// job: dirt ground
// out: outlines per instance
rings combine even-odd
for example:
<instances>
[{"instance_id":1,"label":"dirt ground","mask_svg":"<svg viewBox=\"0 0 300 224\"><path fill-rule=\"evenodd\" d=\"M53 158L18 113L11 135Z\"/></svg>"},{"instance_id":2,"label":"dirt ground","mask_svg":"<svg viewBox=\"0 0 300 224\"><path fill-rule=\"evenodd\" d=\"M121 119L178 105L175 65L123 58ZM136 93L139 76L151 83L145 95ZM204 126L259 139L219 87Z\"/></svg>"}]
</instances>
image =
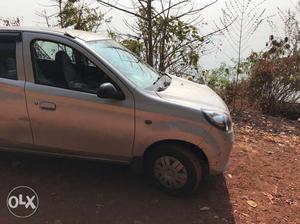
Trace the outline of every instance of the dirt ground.
<instances>
[{"instance_id":1,"label":"dirt ground","mask_svg":"<svg viewBox=\"0 0 300 224\"><path fill-rule=\"evenodd\" d=\"M232 153L228 170L222 175L210 178L203 183L197 194L191 197L181 198L167 196L151 186L143 176L133 175L128 167L124 166L104 164L99 162L45 157L4 152L0 152L0 223L7 224L29 223L34 224L71 224L88 223L107 224L112 223L129 224L158 223L186 224L257 223L273 224L282 223L300 223L300 128L299 123L277 118L263 116L252 113L244 113L243 116L235 117L235 125L236 143ZM31 187L38 193L40 204L38 210L32 217L25 219L16 218L9 213L6 207L6 198L9 191L18 185L26 185Z\"/></svg>"},{"instance_id":2,"label":"dirt ground","mask_svg":"<svg viewBox=\"0 0 300 224\"><path fill-rule=\"evenodd\" d=\"M258 115L254 113L248 113L240 117L235 119L236 125L236 143L232 154L229 168L225 175L231 202L236 223L294 223L300 223L300 123L290 121L283 119Z\"/></svg>"}]
</instances>

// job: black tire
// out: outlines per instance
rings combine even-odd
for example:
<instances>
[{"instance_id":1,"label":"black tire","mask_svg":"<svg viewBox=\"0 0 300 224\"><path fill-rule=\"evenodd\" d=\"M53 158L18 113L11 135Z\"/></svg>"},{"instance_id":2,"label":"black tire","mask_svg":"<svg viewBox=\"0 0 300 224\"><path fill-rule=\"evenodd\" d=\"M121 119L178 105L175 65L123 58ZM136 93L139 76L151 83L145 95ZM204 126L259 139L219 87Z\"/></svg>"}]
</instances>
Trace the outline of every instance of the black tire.
<instances>
[{"instance_id":1,"label":"black tire","mask_svg":"<svg viewBox=\"0 0 300 224\"><path fill-rule=\"evenodd\" d=\"M199 160L196 155L192 153L186 145L182 144L175 144L162 144L157 146L153 149L146 155L145 162L145 169L149 178L153 182L158 186L165 192L172 195L185 195L193 193L197 190L203 176L203 170ZM166 185L161 182L165 182L159 179L155 173L155 164L160 162L159 158L166 158L166 156L169 158L174 158L180 162L185 169L185 174L187 174L187 178L185 178L185 184L182 186L174 188L165 186Z\"/></svg>"}]
</instances>

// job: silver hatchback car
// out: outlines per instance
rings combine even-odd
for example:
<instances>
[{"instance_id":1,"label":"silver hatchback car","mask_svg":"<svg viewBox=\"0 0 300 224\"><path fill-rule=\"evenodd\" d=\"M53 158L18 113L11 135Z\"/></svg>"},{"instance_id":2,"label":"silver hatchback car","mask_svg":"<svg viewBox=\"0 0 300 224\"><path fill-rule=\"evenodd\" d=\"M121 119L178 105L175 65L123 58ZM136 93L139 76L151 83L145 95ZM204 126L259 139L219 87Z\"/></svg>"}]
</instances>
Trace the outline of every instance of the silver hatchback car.
<instances>
[{"instance_id":1,"label":"silver hatchback car","mask_svg":"<svg viewBox=\"0 0 300 224\"><path fill-rule=\"evenodd\" d=\"M129 164L135 169L144 169L151 179L166 192L173 194L182 194L194 192L206 173L215 174L222 173L226 167L233 142L233 134L231 118L227 107L220 97L207 86L194 83L171 75L159 73L136 57L124 47L112 40L93 33L71 30L32 28L7 28L0 28L0 148L6 150L23 151L53 155L93 159Z\"/></svg>"}]
</instances>

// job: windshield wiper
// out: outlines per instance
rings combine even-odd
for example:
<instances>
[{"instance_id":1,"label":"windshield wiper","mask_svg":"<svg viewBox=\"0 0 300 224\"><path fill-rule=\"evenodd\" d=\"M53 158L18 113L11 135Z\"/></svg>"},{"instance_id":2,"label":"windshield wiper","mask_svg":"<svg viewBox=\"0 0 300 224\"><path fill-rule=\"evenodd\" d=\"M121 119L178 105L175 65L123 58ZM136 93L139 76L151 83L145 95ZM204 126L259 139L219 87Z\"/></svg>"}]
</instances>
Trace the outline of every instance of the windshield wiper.
<instances>
[{"instance_id":1,"label":"windshield wiper","mask_svg":"<svg viewBox=\"0 0 300 224\"><path fill-rule=\"evenodd\" d=\"M163 76L161 77L165 77L165 79L163 83L164 87L168 87L171 83L171 79L172 80L170 76L166 73L165 72L161 72L159 73ZM167 80L170 79L170 81Z\"/></svg>"},{"instance_id":2,"label":"windshield wiper","mask_svg":"<svg viewBox=\"0 0 300 224\"><path fill-rule=\"evenodd\" d=\"M163 76L159 76L156 80L156 81L153 82L153 85L156 85Z\"/></svg>"}]
</instances>

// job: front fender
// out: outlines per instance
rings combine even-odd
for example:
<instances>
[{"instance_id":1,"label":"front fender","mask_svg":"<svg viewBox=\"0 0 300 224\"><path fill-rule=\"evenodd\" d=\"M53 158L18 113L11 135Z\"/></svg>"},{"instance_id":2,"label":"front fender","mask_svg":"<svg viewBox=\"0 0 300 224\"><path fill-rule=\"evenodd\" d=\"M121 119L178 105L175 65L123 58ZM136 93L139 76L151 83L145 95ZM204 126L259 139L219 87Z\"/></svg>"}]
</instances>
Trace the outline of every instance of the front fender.
<instances>
[{"instance_id":1,"label":"front fender","mask_svg":"<svg viewBox=\"0 0 300 224\"><path fill-rule=\"evenodd\" d=\"M202 125L195 122L193 123L189 120L174 118L167 116L163 116L161 115L157 117L153 116L151 120L153 124L147 125L143 119L146 116L142 116L137 120L136 127L135 141L133 151L133 156L142 156L147 148L148 148L153 144L161 141L172 140L177 140L190 143L196 146L200 145L208 138L209 134L210 128L207 129L207 125Z\"/></svg>"}]
</instances>

